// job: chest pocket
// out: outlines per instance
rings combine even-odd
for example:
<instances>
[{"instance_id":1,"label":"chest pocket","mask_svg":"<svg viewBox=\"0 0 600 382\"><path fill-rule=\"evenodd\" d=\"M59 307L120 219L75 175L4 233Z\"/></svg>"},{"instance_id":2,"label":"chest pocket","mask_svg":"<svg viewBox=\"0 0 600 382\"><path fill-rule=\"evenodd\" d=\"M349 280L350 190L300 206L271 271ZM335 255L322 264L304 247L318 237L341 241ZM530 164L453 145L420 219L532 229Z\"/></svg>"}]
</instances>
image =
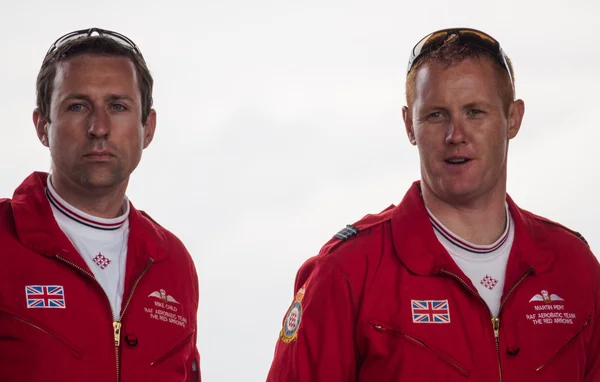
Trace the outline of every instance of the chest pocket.
<instances>
[{"instance_id":1,"label":"chest pocket","mask_svg":"<svg viewBox=\"0 0 600 382\"><path fill-rule=\"evenodd\" d=\"M190 331L185 333L164 348L159 350L152 358L155 359L151 362L151 366L160 366L160 364L168 362L170 358L174 358L176 360L175 364L180 365L185 364L192 353L193 345L192 340L194 331Z\"/></svg>"},{"instance_id":2,"label":"chest pocket","mask_svg":"<svg viewBox=\"0 0 600 382\"><path fill-rule=\"evenodd\" d=\"M385 322L377 320L370 320L368 329L371 333L371 337L373 341L373 347L370 359L378 359L377 363L381 363L379 371L380 376L370 375L371 378L376 377L380 380L401 380L408 377L427 376L428 380L445 380L448 374L458 377L467 377L470 373L470 364L454 352L449 351L448 347L440 347L444 342L436 341L399 328ZM380 359L376 356L372 357L375 352L385 356ZM391 379L393 374L400 374Z\"/></svg>"},{"instance_id":3,"label":"chest pocket","mask_svg":"<svg viewBox=\"0 0 600 382\"><path fill-rule=\"evenodd\" d=\"M0 306L0 366L0 381L28 381L33 380L56 381L64 381L68 376L63 369L55 367L58 365L70 365L69 371L81 376L83 372L81 361L83 350L73 343L62 333L52 328L53 325L43 324L32 318Z\"/></svg>"},{"instance_id":4,"label":"chest pocket","mask_svg":"<svg viewBox=\"0 0 600 382\"><path fill-rule=\"evenodd\" d=\"M144 367L137 367L132 370L130 368L127 372L129 378L142 377L142 381L155 382L167 381L180 382L191 380L192 369L191 358L194 354L194 346L193 342L194 334L194 330L187 330L177 337L174 337L169 340L165 338L160 340L160 345L149 347L147 357L142 362ZM131 357L133 355L127 354ZM129 380L124 378L123 380Z\"/></svg>"},{"instance_id":5,"label":"chest pocket","mask_svg":"<svg viewBox=\"0 0 600 382\"><path fill-rule=\"evenodd\" d=\"M482 343L483 347L495 352L491 320L481 314L481 302L473 298L460 288L452 287L454 281L448 278L404 275L407 279L399 284L399 288L380 287L370 289L377 292L369 296L363 319L357 335L360 360L359 381L461 381L474 377L473 370L477 360L477 350L472 347L474 337L481 339L484 332L489 340L489 345Z\"/></svg>"},{"instance_id":6,"label":"chest pocket","mask_svg":"<svg viewBox=\"0 0 600 382\"><path fill-rule=\"evenodd\" d=\"M590 314L579 312L567 312L545 311L537 315L528 315L529 319L521 318L517 324L503 327L504 335L500 338L505 341L506 355L503 365L508 373L514 372L533 381L563 381L567 378L574 381L583 380L586 355L584 338L588 335L591 318Z\"/></svg>"},{"instance_id":7,"label":"chest pocket","mask_svg":"<svg viewBox=\"0 0 600 382\"><path fill-rule=\"evenodd\" d=\"M191 372L190 362L195 353L194 341L195 327L193 307L190 301L190 296L179 288L174 287L167 290L154 287L151 283L139 286L137 298L132 299L128 311L128 315L124 317L123 334L125 339L122 353L123 373L123 381L140 377L145 381L186 381Z\"/></svg>"}]
</instances>

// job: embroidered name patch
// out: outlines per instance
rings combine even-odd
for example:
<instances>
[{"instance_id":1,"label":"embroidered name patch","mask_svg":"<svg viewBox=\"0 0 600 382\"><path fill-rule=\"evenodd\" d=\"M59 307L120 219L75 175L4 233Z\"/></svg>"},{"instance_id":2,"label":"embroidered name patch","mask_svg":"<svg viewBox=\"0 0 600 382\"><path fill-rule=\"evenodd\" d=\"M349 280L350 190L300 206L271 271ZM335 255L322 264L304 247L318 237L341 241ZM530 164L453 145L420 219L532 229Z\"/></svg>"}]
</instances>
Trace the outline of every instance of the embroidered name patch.
<instances>
[{"instance_id":1,"label":"embroidered name patch","mask_svg":"<svg viewBox=\"0 0 600 382\"><path fill-rule=\"evenodd\" d=\"M159 290L151 293L148 297L152 297L153 307L144 307L145 314L146 312L149 318L154 320L172 324L185 328L187 325L187 318L183 316L181 310L182 310L181 305L177 300L167 293L163 288ZM175 305L176 303L179 307Z\"/></svg>"},{"instance_id":2,"label":"embroidered name patch","mask_svg":"<svg viewBox=\"0 0 600 382\"><path fill-rule=\"evenodd\" d=\"M553 325L560 324L573 325L577 317L576 314L565 310L565 300L556 294L550 294L547 290L542 290L540 294L535 294L529 301L533 309L530 313L525 315L527 320L531 322L535 325Z\"/></svg>"}]
</instances>

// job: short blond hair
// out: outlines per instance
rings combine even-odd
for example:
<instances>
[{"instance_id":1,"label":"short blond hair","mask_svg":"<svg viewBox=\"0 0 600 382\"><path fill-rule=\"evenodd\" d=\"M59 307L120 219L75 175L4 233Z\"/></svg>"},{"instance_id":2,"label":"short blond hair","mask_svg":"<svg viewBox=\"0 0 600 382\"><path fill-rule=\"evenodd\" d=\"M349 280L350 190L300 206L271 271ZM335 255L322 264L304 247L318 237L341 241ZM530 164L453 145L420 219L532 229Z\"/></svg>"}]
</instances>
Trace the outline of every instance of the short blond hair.
<instances>
[{"instance_id":1,"label":"short blond hair","mask_svg":"<svg viewBox=\"0 0 600 382\"><path fill-rule=\"evenodd\" d=\"M503 101L506 113L511 103L515 100L514 73L512 63L508 57L505 57L510 75L505 67L501 65L491 53L475 45L461 42L459 38L456 34L449 35L441 46L426 53L414 64L406 78L406 98L409 109L411 108L415 98L416 84L416 75L419 69L433 62L439 62L449 67L471 58L486 59L493 64L497 72L500 86L499 93Z\"/></svg>"}]
</instances>

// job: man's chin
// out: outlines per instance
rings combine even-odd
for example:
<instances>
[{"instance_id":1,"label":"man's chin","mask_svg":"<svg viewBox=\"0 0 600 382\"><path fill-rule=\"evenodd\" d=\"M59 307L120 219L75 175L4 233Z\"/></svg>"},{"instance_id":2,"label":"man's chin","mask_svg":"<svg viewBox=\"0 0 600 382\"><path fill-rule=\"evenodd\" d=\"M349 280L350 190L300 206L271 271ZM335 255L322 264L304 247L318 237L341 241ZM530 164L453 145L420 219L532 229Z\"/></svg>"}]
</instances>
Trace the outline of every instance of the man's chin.
<instances>
[{"instance_id":1,"label":"man's chin","mask_svg":"<svg viewBox=\"0 0 600 382\"><path fill-rule=\"evenodd\" d=\"M447 182L442 186L440 194L448 203L457 204L463 204L468 203L474 200L480 193L480 187L476 184L471 181L463 181L461 182L453 181L451 182Z\"/></svg>"},{"instance_id":2,"label":"man's chin","mask_svg":"<svg viewBox=\"0 0 600 382\"><path fill-rule=\"evenodd\" d=\"M123 183L127 179L120 174L117 174L113 172L105 171L94 171L89 173L85 176L81 178L82 182L82 186L89 189L109 189L117 187Z\"/></svg>"}]
</instances>

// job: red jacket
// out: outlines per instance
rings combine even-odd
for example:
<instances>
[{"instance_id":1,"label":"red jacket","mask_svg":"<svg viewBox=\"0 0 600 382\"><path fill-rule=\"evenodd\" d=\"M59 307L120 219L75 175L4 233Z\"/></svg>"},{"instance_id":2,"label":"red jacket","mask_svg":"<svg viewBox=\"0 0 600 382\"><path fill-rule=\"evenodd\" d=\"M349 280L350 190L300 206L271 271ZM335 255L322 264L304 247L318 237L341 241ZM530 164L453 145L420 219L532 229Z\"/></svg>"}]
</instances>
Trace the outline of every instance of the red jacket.
<instances>
[{"instance_id":1,"label":"red jacket","mask_svg":"<svg viewBox=\"0 0 600 382\"><path fill-rule=\"evenodd\" d=\"M569 381L600 381L600 265L580 236L559 225L520 209L508 198L509 208L515 223L515 237L508 263L500 314L494 318L471 282L457 266L436 238L420 195L419 182L415 183L398 207L392 206L378 215L370 215L343 230L325 245L318 255L308 260L299 270L295 284L296 296L285 318L267 382L309 382L486 381ZM448 323L413 323L413 303L428 303L430 319L447 314Z\"/></svg>"},{"instance_id":2,"label":"red jacket","mask_svg":"<svg viewBox=\"0 0 600 382\"><path fill-rule=\"evenodd\" d=\"M12 200L0 200L0 382L43 382L178 381L200 381L199 357L196 347L196 321L199 295L197 275L191 258L184 246L174 235L131 206L129 217L130 229L121 320L114 323L109 300L84 261L57 225L44 191L48 174L34 172L15 192ZM42 306L51 305L55 308L28 308L28 295L44 300ZM167 301L165 296L172 296L177 302Z\"/></svg>"}]
</instances>

